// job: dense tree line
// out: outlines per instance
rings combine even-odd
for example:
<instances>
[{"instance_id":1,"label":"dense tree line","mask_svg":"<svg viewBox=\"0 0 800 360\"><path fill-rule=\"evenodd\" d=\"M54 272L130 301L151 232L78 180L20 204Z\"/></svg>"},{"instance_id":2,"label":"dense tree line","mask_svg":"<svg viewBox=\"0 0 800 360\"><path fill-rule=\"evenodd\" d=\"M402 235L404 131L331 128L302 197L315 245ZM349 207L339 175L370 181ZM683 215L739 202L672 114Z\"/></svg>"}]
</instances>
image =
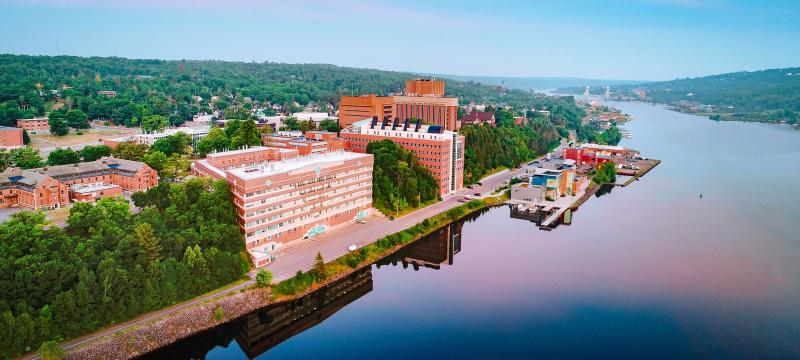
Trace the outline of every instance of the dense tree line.
<instances>
[{"instance_id":1,"label":"dense tree line","mask_svg":"<svg viewBox=\"0 0 800 360\"><path fill-rule=\"evenodd\" d=\"M612 124L610 128L605 130L599 129L596 125L590 124L582 125L577 128L577 137L579 141L584 142L594 143L608 145L618 145L622 138L622 134L616 124Z\"/></svg>"},{"instance_id":2,"label":"dense tree line","mask_svg":"<svg viewBox=\"0 0 800 360\"><path fill-rule=\"evenodd\" d=\"M242 62L141 60L112 57L31 56L0 54L0 125L11 125L17 118L46 115L54 104L65 110L80 110L89 119L103 119L112 123L133 126L143 125L147 121L157 120L160 126L165 119L169 125L179 125L201 111L224 110L227 118L246 119L229 113L259 105L274 104L288 109L299 110L295 103L301 106L313 104L321 110L330 110L329 105L336 107L342 95L374 93L384 95L403 91L405 80L419 76L409 73L351 68L322 64L246 63ZM503 104L520 109L549 110L555 118L566 117L576 108L571 98L555 98L516 89L499 90L495 87L473 82L447 81L446 94L458 97L461 104L472 103ZM115 97L97 92L104 90L116 91Z\"/></svg>"},{"instance_id":3,"label":"dense tree line","mask_svg":"<svg viewBox=\"0 0 800 360\"><path fill-rule=\"evenodd\" d=\"M439 199L439 184L432 176L429 170L420 164L414 154L404 149L389 139L368 144L366 152L374 155L373 179L373 206L388 214L419 206Z\"/></svg>"},{"instance_id":4,"label":"dense tree line","mask_svg":"<svg viewBox=\"0 0 800 360\"><path fill-rule=\"evenodd\" d=\"M460 128L460 133L465 136L464 184L471 184L477 182L491 170L500 167L512 168L548 151L557 144L560 136L556 126L549 120L539 117L535 117L526 124L514 126L512 114L510 124L507 119L499 121L497 127L486 125L467 125ZM496 109L502 118L508 118L508 111L503 109Z\"/></svg>"},{"instance_id":5,"label":"dense tree line","mask_svg":"<svg viewBox=\"0 0 800 360\"><path fill-rule=\"evenodd\" d=\"M243 244L227 182L213 182L208 179L194 179L181 184L162 184L146 192L134 194L134 203L143 209L139 214L130 214L128 202L120 198L103 198L97 204L77 203L71 208L66 229L48 224L42 212L19 212L0 225L0 358L12 357L26 351L36 350L43 341L68 338L84 334L108 324L123 321L148 311L161 308L198 295L242 278L249 266L242 256Z\"/></svg>"}]
</instances>

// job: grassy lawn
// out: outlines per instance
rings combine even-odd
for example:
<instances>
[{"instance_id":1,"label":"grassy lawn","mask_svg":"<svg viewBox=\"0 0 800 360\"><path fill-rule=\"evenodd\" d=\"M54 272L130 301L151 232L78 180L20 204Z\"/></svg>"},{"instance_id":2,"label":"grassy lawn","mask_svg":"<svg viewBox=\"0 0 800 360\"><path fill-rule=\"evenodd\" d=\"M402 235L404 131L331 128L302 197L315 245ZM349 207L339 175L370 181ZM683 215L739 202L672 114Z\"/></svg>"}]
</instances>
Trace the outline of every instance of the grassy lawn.
<instances>
[{"instance_id":1,"label":"grassy lawn","mask_svg":"<svg viewBox=\"0 0 800 360\"><path fill-rule=\"evenodd\" d=\"M119 137L128 135L141 133L140 129L136 128L115 127L107 129L86 129L82 130L82 135L77 135L75 129L70 129L70 133L65 136L56 136L51 134L47 131L40 131L36 134L31 136L31 147L39 149L53 147L64 147L82 144L99 144L101 139Z\"/></svg>"}]
</instances>

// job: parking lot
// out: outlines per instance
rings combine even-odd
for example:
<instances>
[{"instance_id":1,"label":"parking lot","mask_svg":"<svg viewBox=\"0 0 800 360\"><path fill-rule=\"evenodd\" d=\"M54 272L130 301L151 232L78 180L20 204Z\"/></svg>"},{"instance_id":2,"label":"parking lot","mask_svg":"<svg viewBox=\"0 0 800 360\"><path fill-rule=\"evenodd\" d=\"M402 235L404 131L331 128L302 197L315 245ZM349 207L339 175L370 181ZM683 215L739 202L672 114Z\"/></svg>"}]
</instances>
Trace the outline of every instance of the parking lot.
<instances>
[{"instance_id":1,"label":"parking lot","mask_svg":"<svg viewBox=\"0 0 800 360\"><path fill-rule=\"evenodd\" d=\"M2 208L4 209L0 209L0 223L4 222L10 218L13 213L25 210L22 208Z\"/></svg>"}]
</instances>

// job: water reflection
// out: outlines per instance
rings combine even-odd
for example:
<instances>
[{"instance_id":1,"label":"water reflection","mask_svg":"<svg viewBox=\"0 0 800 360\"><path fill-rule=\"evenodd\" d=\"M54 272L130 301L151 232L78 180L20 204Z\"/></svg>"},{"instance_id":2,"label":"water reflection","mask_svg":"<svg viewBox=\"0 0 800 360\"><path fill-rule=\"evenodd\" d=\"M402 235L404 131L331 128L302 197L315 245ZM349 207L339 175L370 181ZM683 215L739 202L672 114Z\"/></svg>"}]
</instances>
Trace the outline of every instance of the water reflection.
<instances>
[{"instance_id":1,"label":"water reflection","mask_svg":"<svg viewBox=\"0 0 800 360\"><path fill-rule=\"evenodd\" d=\"M613 185L605 184L607 185L602 185L595 194L596 197L601 197L607 195L611 193L615 186Z\"/></svg>"},{"instance_id":2,"label":"water reflection","mask_svg":"<svg viewBox=\"0 0 800 360\"><path fill-rule=\"evenodd\" d=\"M226 347L235 341L245 355L252 359L266 352L293 336L319 324L349 304L372 291L373 285L371 267L366 267L308 295L293 301L274 304L230 322L162 349L155 353L142 357L142 359L204 359L209 351L218 346Z\"/></svg>"},{"instance_id":3,"label":"water reflection","mask_svg":"<svg viewBox=\"0 0 800 360\"><path fill-rule=\"evenodd\" d=\"M798 132L768 125L715 122L646 105L631 104L628 110L637 120L626 126L636 135L623 144L664 161L641 180L608 196L593 197L579 208L580 221L551 231L539 231L528 221L510 220L508 208L496 208L483 213L477 221L445 230L407 248L373 268L374 290L363 297L316 321L313 313L275 325L276 330L243 331L245 320L221 327L175 347L160 358L241 359L266 351L258 358L304 359L315 358L524 358L660 358L800 358L800 244L797 240L800 193L794 191L800 172ZM257 320L266 328L279 320ZM774 176L765 176L764 169L774 169Z\"/></svg>"},{"instance_id":4,"label":"water reflection","mask_svg":"<svg viewBox=\"0 0 800 360\"><path fill-rule=\"evenodd\" d=\"M372 267L367 267L295 301L271 305L205 332L195 335L190 338L143 357L141 359L204 359L212 349L219 347L227 348L235 343L246 356L252 359L266 352L292 337L321 323L346 306L373 290ZM487 210L482 210L468 216L462 220L445 226L376 263L377 268L387 265L410 267L417 271L421 267L439 270L442 265L453 265L455 255L461 251L461 232L464 223L473 221Z\"/></svg>"},{"instance_id":5,"label":"water reflection","mask_svg":"<svg viewBox=\"0 0 800 360\"><path fill-rule=\"evenodd\" d=\"M441 265L454 265L454 255L461 251L461 230L464 222L460 221L446 226L420 240L407 246L391 256L376 262L378 267L389 264L396 266L399 262L404 269L410 265L415 271L422 267L434 269L440 269Z\"/></svg>"}]
</instances>

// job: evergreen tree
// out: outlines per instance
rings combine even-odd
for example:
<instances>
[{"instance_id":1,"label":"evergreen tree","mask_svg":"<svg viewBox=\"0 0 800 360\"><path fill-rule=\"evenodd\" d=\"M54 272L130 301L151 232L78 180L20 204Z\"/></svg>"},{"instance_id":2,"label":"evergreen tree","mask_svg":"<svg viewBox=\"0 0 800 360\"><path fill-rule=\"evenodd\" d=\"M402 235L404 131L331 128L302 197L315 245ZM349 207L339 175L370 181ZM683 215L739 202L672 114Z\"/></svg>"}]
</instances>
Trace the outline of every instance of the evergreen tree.
<instances>
[{"instance_id":1,"label":"evergreen tree","mask_svg":"<svg viewBox=\"0 0 800 360\"><path fill-rule=\"evenodd\" d=\"M327 278L327 272L325 263L320 252L318 252L315 258L313 267L312 271L318 279L323 280Z\"/></svg>"},{"instance_id":2,"label":"evergreen tree","mask_svg":"<svg viewBox=\"0 0 800 360\"><path fill-rule=\"evenodd\" d=\"M161 258L161 253L163 249L158 239L154 234L152 226L148 223L141 223L134 228L134 237L139 245L141 254L146 257L148 261L152 262Z\"/></svg>"}]
</instances>

